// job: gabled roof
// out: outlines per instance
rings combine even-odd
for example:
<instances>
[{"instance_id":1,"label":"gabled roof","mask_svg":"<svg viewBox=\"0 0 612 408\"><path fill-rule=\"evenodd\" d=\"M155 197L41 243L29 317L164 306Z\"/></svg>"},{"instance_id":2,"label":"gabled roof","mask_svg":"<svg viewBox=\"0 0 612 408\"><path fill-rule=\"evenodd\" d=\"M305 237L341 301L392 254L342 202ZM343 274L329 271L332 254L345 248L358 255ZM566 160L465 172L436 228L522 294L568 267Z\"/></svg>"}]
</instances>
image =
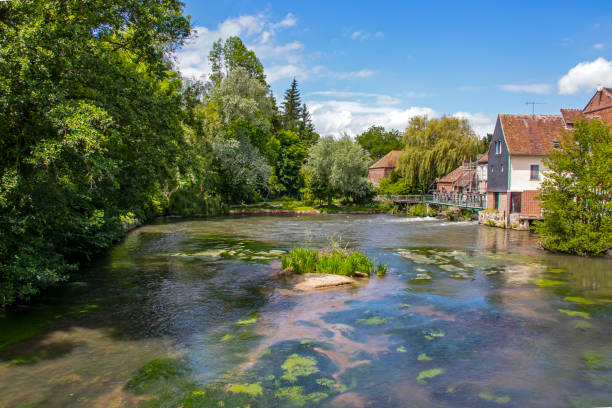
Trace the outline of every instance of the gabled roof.
<instances>
[{"instance_id":1,"label":"gabled roof","mask_svg":"<svg viewBox=\"0 0 612 408\"><path fill-rule=\"evenodd\" d=\"M477 161L478 164L488 163L488 149Z\"/></svg>"},{"instance_id":2,"label":"gabled roof","mask_svg":"<svg viewBox=\"0 0 612 408\"><path fill-rule=\"evenodd\" d=\"M608 108L612 108L612 88L600 87L597 91L589 101L585 107L583 111L584 114L591 114L604 109Z\"/></svg>"},{"instance_id":3,"label":"gabled roof","mask_svg":"<svg viewBox=\"0 0 612 408\"><path fill-rule=\"evenodd\" d=\"M579 119L582 115L582 111L578 109L560 109L561 113L566 125L573 125L573 123Z\"/></svg>"},{"instance_id":4,"label":"gabled roof","mask_svg":"<svg viewBox=\"0 0 612 408\"><path fill-rule=\"evenodd\" d=\"M532 115L500 114L499 116L503 132L507 145L510 154L531 155L547 155L553 150L553 141L560 140L565 129L565 122L562 116L558 115Z\"/></svg>"},{"instance_id":5,"label":"gabled roof","mask_svg":"<svg viewBox=\"0 0 612 408\"><path fill-rule=\"evenodd\" d=\"M401 155L402 151L398 150L392 150L379 160L371 166L369 167L370 169L381 168L395 168L396 166L398 157Z\"/></svg>"},{"instance_id":6,"label":"gabled roof","mask_svg":"<svg viewBox=\"0 0 612 408\"><path fill-rule=\"evenodd\" d=\"M464 174L464 173L469 171L468 167L462 165L449 173L438 180L438 183L454 183L461 178Z\"/></svg>"}]
</instances>

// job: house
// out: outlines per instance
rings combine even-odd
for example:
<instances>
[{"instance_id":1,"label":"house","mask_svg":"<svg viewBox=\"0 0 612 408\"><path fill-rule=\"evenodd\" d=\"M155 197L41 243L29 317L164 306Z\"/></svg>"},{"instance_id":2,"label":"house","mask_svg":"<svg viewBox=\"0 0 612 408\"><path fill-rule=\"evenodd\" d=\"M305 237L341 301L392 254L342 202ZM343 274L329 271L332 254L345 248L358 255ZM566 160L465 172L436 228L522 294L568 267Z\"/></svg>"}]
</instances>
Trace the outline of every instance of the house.
<instances>
[{"instance_id":1,"label":"house","mask_svg":"<svg viewBox=\"0 0 612 408\"><path fill-rule=\"evenodd\" d=\"M488 153L487 174L487 209L496 210L501 214L500 220L507 226L514 225L518 227L528 228L530 220L541 218L538 196L543 173L546 169L543 161L558 144L567 128L566 123L562 115L533 115L499 114Z\"/></svg>"},{"instance_id":2,"label":"house","mask_svg":"<svg viewBox=\"0 0 612 408\"><path fill-rule=\"evenodd\" d=\"M477 160L477 189L478 193L482 194L486 194L487 188L487 178L488 156L488 150Z\"/></svg>"},{"instance_id":3,"label":"house","mask_svg":"<svg viewBox=\"0 0 612 408\"><path fill-rule=\"evenodd\" d=\"M582 111L582 114L588 117L600 119L608 124L612 124L612 88L603 87L599 87L594 95L590 100Z\"/></svg>"},{"instance_id":4,"label":"house","mask_svg":"<svg viewBox=\"0 0 612 408\"><path fill-rule=\"evenodd\" d=\"M462 194L475 192L477 188L476 170L474 166L464 160L462 165L436 181L436 191L441 193L454 194Z\"/></svg>"},{"instance_id":5,"label":"house","mask_svg":"<svg viewBox=\"0 0 612 408\"><path fill-rule=\"evenodd\" d=\"M561 115L531 115L499 114L497 119L493 136L487 156L487 175L486 188L488 209L498 211L495 215L480 214L479 218L484 221L491 216L497 224L502 222L506 226L514 226L527 229L531 220L541 218L541 211L537 197L546 167L543 161L554 149L559 147L563 133L574 128L574 123L583 117L599 119L612 124L612 88L599 87L584 109L561 109Z\"/></svg>"},{"instance_id":6,"label":"house","mask_svg":"<svg viewBox=\"0 0 612 408\"><path fill-rule=\"evenodd\" d=\"M376 185L379 185L382 178L390 177L392 170L396 167L398 159L402 152L403 151L397 150L392 150L379 160L371 166L369 168L368 180L369 180Z\"/></svg>"}]
</instances>

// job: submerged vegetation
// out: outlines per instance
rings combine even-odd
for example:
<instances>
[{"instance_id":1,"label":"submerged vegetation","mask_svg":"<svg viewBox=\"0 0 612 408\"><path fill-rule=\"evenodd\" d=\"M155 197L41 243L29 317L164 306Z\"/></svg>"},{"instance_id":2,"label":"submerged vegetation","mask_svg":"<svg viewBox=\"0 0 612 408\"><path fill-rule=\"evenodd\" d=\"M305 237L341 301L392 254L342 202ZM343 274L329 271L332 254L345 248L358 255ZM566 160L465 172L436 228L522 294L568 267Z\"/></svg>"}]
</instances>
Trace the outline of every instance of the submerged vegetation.
<instances>
[{"instance_id":1,"label":"submerged vegetation","mask_svg":"<svg viewBox=\"0 0 612 408\"><path fill-rule=\"evenodd\" d=\"M375 264L363 253L355 250L351 250L336 248L329 250L319 250L302 247L294 247L288 254L281 257L282 267L289 270L296 274L313 273L334 274L354 277L361 273L369 276L375 269ZM386 265L378 265L377 273L380 277L386 273Z\"/></svg>"}]
</instances>

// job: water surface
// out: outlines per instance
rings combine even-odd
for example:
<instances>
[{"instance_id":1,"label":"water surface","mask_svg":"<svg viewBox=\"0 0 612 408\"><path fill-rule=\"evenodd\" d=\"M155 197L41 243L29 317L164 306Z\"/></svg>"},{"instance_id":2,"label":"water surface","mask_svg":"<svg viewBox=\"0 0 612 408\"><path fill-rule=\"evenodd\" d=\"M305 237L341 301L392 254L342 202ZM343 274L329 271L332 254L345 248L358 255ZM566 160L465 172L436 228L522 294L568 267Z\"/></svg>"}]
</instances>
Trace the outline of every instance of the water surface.
<instances>
[{"instance_id":1,"label":"water surface","mask_svg":"<svg viewBox=\"0 0 612 408\"><path fill-rule=\"evenodd\" d=\"M612 405L612 327L610 323L612 295L612 260L554 255L538 249L537 238L529 233L483 227L470 222L454 223L380 215L311 215L284 217L232 217L203 220L162 220L134 231L106 256L34 305L14 308L0 318L0 407L77 407L320 406L329 407L484 406L586 407ZM270 278L280 267L279 256L295 245L328 246L330 242L364 250L372 258L389 266L387 275L359 285L305 293L293 292L290 282Z\"/></svg>"}]
</instances>

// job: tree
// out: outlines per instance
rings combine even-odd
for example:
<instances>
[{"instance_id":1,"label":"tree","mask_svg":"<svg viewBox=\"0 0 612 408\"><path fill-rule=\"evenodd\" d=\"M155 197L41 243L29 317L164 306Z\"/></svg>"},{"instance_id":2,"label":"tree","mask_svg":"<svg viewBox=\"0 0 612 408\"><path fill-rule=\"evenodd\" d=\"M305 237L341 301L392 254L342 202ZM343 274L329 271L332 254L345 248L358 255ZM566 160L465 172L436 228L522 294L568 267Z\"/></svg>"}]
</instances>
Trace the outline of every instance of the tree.
<instances>
[{"instance_id":1,"label":"tree","mask_svg":"<svg viewBox=\"0 0 612 408\"><path fill-rule=\"evenodd\" d=\"M471 128L467 120L444 116L439 119L429 119L425 116L412 118L402 138L404 146L404 152L399 158L396 170L401 177L400 182L406 185L413 193L425 193L435 178L444 176L461 164L464 159L475 159L485 148L483 141L477 137Z\"/></svg>"},{"instance_id":2,"label":"tree","mask_svg":"<svg viewBox=\"0 0 612 408\"><path fill-rule=\"evenodd\" d=\"M540 235L543 246L551 250L583 255L599 255L612 247L612 135L610 127L597 120L583 120L575 123L573 131L567 131L564 135L560 149L553 151L545 163L549 170L545 174L545 178L542 183L540 196L543 213L543 221L536 223L536 230Z\"/></svg>"},{"instance_id":3,"label":"tree","mask_svg":"<svg viewBox=\"0 0 612 408\"><path fill-rule=\"evenodd\" d=\"M140 219L160 213L179 176L189 171L190 161L181 153L191 148L185 136L182 85L178 75L170 71L172 53L190 34L189 21L182 14L182 3L175 0L153 0L145 2L121 0L79 2L18 0L0 3L0 130L2 134L0 141L0 306L31 296L43 288L62 280L83 261L108 247L121 235L121 218L133 210Z\"/></svg>"},{"instance_id":4,"label":"tree","mask_svg":"<svg viewBox=\"0 0 612 408\"><path fill-rule=\"evenodd\" d=\"M213 86L216 86L222 82L224 78L228 77L231 72L239 68L245 71L250 78L256 79L263 85L267 87L263 67L260 61L252 50L248 50L240 38L236 36L233 36L224 41L220 39L213 44L213 48L209 54L209 61L211 65L211 71L210 80Z\"/></svg>"},{"instance_id":5,"label":"tree","mask_svg":"<svg viewBox=\"0 0 612 408\"><path fill-rule=\"evenodd\" d=\"M367 153L354 141L346 135L337 141L330 137L325 137L321 139L309 150L304 170L306 177L306 184L310 194L317 199L327 199L330 206L334 196L341 195L354 201L364 201L369 197L372 190L371 183L367 180L368 168L371 160Z\"/></svg>"},{"instance_id":6,"label":"tree","mask_svg":"<svg viewBox=\"0 0 612 408\"><path fill-rule=\"evenodd\" d=\"M277 134L270 143L271 147L273 144L275 151L273 157L275 181L284 187L280 190L289 194L295 196L303 185L303 181L300 172L303 163L307 152L296 133L288 130L284 130L277 133Z\"/></svg>"},{"instance_id":7,"label":"tree","mask_svg":"<svg viewBox=\"0 0 612 408\"><path fill-rule=\"evenodd\" d=\"M368 130L357 136L356 139L361 146L367 151L374 160L378 160L388 153L393 150L400 150L402 147L401 136L398 130L385 131L384 127L380 126L371 126Z\"/></svg>"},{"instance_id":8,"label":"tree","mask_svg":"<svg viewBox=\"0 0 612 408\"><path fill-rule=\"evenodd\" d=\"M284 127L289 128L295 122L299 121L301 117L301 100L300 93L298 87L297 80L294 78L291 84L290 88L285 91L283 105L283 117Z\"/></svg>"}]
</instances>

